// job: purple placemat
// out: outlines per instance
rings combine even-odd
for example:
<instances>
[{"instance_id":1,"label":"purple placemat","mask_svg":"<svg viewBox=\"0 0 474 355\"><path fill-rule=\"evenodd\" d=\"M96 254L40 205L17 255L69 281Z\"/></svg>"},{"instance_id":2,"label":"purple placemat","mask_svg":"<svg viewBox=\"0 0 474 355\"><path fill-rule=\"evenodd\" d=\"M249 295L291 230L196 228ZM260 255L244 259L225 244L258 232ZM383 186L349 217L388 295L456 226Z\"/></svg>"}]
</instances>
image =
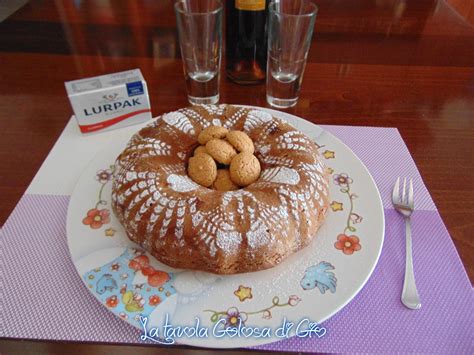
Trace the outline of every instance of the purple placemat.
<instances>
[{"instance_id":1,"label":"purple placemat","mask_svg":"<svg viewBox=\"0 0 474 355\"><path fill-rule=\"evenodd\" d=\"M472 353L473 315L472 288L452 242L408 152L396 129L324 126L341 139L361 158L373 175L384 201L386 221L385 243L379 263L367 285L349 305L323 324L327 329L327 334L321 339L291 339L259 347L268 350L335 352L377 352ZM126 343L139 343L139 331L112 315L86 290L69 257L65 231L68 196L48 195L24 195L1 231L0 242L0 337ZM413 217L414 257L417 281L423 305L419 311L411 311L403 307L399 300L404 272L404 227L401 219L390 207L389 199L391 186L396 175L409 175L414 177L419 209Z\"/></svg>"},{"instance_id":2,"label":"purple placemat","mask_svg":"<svg viewBox=\"0 0 474 355\"><path fill-rule=\"evenodd\" d=\"M416 195L416 209L435 211L436 208L432 200L413 160L397 129L393 128L362 127L350 126L333 126L320 125L327 131L337 137L349 147L353 150L353 151L366 166L375 180L383 202L384 208L392 208L391 195L393 186L397 176L409 176L413 178Z\"/></svg>"}]
</instances>

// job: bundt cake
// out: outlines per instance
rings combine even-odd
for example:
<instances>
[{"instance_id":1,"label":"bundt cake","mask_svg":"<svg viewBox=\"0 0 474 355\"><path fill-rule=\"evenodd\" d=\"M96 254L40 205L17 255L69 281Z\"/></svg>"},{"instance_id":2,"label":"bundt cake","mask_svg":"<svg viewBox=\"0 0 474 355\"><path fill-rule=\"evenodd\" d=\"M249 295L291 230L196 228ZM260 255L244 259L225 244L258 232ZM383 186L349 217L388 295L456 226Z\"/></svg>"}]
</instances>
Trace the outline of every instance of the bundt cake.
<instances>
[{"instance_id":1,"label":"bundt cake","mask_svg":"<svg viewBox=\"0 0 474 355\"><path fill-rule=\"evenodd\" d=\"M230 274L261 270L275 266L293 253L309 244L323 222L328 206L328 175L314 143L306 136L285 122L264 111L228 105L204 105L186 108L160 116L151 124L134 135L115 163L112 193L112 207L130 239L142 246L160 261L172 267L187 269L195 269L221 274ZM230 191L221 191L204 187L191 180L187 174L187 164L197 146L199 133L208 126L222 126L230 130L244 131L255 145L255 156L261 164L261 173L257 181L246 187Z\"/></svg>"}]
</instances>

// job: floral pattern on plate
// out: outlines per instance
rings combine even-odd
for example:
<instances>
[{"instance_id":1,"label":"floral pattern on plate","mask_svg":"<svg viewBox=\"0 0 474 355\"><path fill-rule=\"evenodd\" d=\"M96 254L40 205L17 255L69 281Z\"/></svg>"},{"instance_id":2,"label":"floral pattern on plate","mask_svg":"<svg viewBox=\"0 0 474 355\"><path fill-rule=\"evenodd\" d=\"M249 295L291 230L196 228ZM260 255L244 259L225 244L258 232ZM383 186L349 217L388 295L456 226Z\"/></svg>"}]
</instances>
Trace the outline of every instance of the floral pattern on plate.
<instances>
[{"instance_id":1,"label":"floral pattern on plate","mask_svg":"<svg viewBox=\"0 0 474 355\"><path fill-rule=\"evenodd\" d=\"M351 255L355 252L359 251L363 248L357 235L351 234L357 231L354 225L363 222L363 217L354 211L355 205L355 201L359 196L351 191L351 186L353 183L353 179L346 173L334 174L334 169L328 167L328 170L333 179L333 183L338 186L340 192L347 196L349 203L349 209L344 230L338 235L334 246L337 250L341 250L346 255ZM330 207L333 212L340 212L344 211L344 202L334 200L330 203ZM321 155L326 159L336 159L335 151L325 150ZM318 149L322 148L324 146L318 146Z\"/></svg>"},{"instance_id":2,"label":"floral pattern on plate","mask_svg":"<svg viewBox=\"0 0 474 355\"><path fill-rule=\"evenodd\" d=\"M280 303L280 300L278 296L274 296L272 300L272 304L265 308L254 311L246 311L240 310L234 306L229 308L225 311L218 311L210 309L203 310L207 312L213 313L210 318L213 323L217 322L221 319L225 319L225 327L238 327L240 323L244 326L250 316L261 315L262 318L267 320L272 318L272 314L271 310L278 307L285 307L289 306L293 307L297 306L301 299L296 295L291 295L286 303Z\"/></svg>"},{"instance_id":3,"label":"floral pattern on plate","mask_svg":"<svg viewBox=\"0 0 474 355\"><path fill-rule=\"evenodd\" d=\"M96 172L94 179L99 182L100 186L97 199L94 208L89 209L86 214L82 221L83 224L90 227L92 229L100 229L102 226L110 223L110 210L107 208L98 208L101 206L106 206L109 202L103 198L103 192L106 185L111 181L113 174L113 164L107 169L102 169ZM105 236L113 237L115 233L110 227L104 231Z\"/></svg>"}]
</instances>

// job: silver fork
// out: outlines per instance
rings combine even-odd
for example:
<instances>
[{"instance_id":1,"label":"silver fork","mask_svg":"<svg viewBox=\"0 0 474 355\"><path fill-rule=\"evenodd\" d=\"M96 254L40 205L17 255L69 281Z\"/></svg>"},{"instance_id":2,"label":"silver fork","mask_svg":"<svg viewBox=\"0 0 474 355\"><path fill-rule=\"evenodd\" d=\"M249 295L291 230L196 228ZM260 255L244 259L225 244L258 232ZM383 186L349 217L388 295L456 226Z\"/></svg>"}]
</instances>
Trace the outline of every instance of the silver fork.
<instances>
[{"instance_id":1,"label":"silver fork","mask_svg":"<svg viewBox=\"0 0 474 355\"><path fill-rule=\"evenodd\" d=\"M406 226L406 258L405 275L401 300L406 307L412 309L419 309L421 306L420 300L416 286L414 273L412 251L411 224L411 215L414 210L414 195L412 178L409 182L408 192L407 189L407 178L403 178L403 186L401 195L400 193L400 177L398 177L392 192L392 202L396 210L404 217Z\"/></svg>"}]
</instances>

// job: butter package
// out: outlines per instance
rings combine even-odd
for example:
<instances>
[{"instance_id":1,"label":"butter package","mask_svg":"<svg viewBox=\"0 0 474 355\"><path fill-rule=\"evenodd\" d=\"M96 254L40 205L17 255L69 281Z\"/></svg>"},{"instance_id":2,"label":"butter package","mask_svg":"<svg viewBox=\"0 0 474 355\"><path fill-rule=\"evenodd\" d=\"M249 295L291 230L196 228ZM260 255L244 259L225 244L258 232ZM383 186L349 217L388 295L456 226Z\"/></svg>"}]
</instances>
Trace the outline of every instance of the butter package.
<instances>
[{"instance_id":1,"label":"butter package","mask_svg":"<svg viewBox=\"0 0 474 355\"><path fill-rule=\"evenodd\" d=\"M65 85L76 119L82 133L89 133L114 129L144 122L151 119L151 112L150 105L146 83L139 69L136 69L127 71L89 78L66 82Z\"/></svg>"}]
</instances>

